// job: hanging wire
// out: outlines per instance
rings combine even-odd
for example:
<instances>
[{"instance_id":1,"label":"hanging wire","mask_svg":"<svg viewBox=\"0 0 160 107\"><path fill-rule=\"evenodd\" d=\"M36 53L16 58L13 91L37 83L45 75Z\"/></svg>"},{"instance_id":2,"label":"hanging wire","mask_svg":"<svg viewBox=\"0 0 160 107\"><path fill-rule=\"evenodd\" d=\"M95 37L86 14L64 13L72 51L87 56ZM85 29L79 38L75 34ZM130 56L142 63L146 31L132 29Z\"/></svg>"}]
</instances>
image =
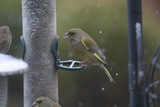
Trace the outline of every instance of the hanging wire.
<instances>
[{"instance_id":1,"label":"hanging wire","mask_svg":"<svg viewBox=\"0 0 160 107\"><path fill-rule=\"evenodd\" d=\"M160 46L159 46L152 58L149 69L147 74L146 83L146 99L147 107L160 107L160 95L158 95L155 91L155 86L156 86L160 85L160 80L156 80L155 82L155 73L158 71L160 71L160 64L157 62L160 61Z\"/></svg>"}]
</instances>

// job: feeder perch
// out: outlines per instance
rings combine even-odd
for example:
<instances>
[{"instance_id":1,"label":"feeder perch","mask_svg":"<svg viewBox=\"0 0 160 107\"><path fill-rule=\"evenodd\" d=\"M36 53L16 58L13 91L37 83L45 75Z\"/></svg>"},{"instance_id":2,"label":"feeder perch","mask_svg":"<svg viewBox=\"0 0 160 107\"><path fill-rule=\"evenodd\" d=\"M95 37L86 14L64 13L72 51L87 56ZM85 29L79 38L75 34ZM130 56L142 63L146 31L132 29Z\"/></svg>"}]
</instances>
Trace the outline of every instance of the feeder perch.
<instances>
[{"instance_id":1,"label":"feeder perch","mask_svg":"<svg viewBox=\"0 0 160 107\"><path fill-rule=\"evenodd\" d=\"M57 35L53 40L51 46L51 51L54 57L54 59L56 63L55 62L55 66L58 70L58 68L66 70L71 71L84 70L82 69L86 68L81 66L81 62L80 61L72 60L61 61L59 57L58 44L59 37Z\"/></svg>"}]
</instances>

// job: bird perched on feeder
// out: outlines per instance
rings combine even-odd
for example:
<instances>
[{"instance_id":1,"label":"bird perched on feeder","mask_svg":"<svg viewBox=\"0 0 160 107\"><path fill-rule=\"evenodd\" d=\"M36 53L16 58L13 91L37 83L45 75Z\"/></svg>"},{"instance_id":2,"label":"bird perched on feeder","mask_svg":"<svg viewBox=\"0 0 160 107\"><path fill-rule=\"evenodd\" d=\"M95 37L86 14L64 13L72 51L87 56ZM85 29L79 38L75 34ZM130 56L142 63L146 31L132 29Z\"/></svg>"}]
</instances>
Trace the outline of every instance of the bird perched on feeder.
<instances>
[{"instance_id":1,"label":"bird perched on feeder","mask_svg":"<svg viewBox=\"0 0 160 107\"><path fill-rule=\"evenodd\" d=\"M3 26L1 27L0 28L0 53L6 54L8 51L10 47L12 40L12 35L8 26Z\"/></svg>"},{"instance_id":2,"label":"bird perched on feeder","mask_svg":"<svg viewBox=\"0 0 160 107\"><path fill-rule=\"evenodd\" d=\"M42 97L44 96L37 98L33 104L32 103L32 107L62 107L57 103L55 102L51 99L47 97Z\"/></svg>"},{"instance_id":3,"label":"bird perched on feeder","mask_svg":"<svg viewBox=\"0 0 160 107\"><path fill-rule=\"evenodd\" d=\"M111 82L114 82L114 80L107 69L109 68L108 63L107 63L105 58L102 52L95 41L85 32L82 30L78 28L73 28L71 29L64 34L66 35L62 36L66 39L69 39L71 43L71 44L78 55L79 54L85 61L86 62L82 62L82 66L88 66L88 62L89 63L100 66L104 70L108 77Z\"/></svg>"}]
</instances>

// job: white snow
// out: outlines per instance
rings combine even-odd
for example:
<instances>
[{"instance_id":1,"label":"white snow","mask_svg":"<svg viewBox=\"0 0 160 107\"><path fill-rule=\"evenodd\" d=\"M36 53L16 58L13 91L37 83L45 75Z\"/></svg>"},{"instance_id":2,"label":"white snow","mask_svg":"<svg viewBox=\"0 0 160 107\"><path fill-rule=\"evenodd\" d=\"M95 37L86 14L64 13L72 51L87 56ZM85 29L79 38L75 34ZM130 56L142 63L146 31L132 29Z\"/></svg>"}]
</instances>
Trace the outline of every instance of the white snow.
<instances>
[{"instance_id":1,"label":"white snow","mask_svg":"<svg viewBox=\"0 0 160 107\"><path fill-rule=\"evenodd\" d=\"M136 35L138 39L141 35L141 24L137 22L135 26L136 30Z\"/></svg>"}]
</instances>

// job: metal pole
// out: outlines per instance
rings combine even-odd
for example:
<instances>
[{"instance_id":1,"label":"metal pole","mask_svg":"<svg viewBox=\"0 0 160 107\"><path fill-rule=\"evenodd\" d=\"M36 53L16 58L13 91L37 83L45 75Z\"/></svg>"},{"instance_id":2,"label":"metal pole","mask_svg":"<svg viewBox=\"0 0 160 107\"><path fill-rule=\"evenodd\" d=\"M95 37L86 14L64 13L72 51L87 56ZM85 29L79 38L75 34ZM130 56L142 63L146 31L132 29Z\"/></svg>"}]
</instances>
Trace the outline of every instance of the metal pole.
<instances>
[{"instance_id":1,"label":"metal pole","mask_svg":"<svg viewBox=\"0 0 160 107\"><path fill-rule=\"evenodd\" d=\"M8 93L8 76L0 76L0 106L3 107L7 107Z\"/></svg>"},{"instance_id":2,"label":"metal pole","mask_svg":"<svg viewBox=\"0 0 160 107\"><path fill-rule=\"evenodd\" d=\"M129 22L128 27L129 46L128 50L129 48L129 82L130 100L130 107L146 107L145 98L145 92L144 85L145 87L144 78L144 65L143 52L142 35L142 13L141 4L141 0L128 0L128 19L129 17L128 24Z\"/></svg>"},{"instance_id":3,"label":"metal pole","mask_svg":"<svg viewBox=\"0 0 160 107\"><path fill-rule=\"evenodd\" d=\"M56 102L58 102L58 80L57 73L54 68L54 63L53 56L50 51L52 39L55 37L56 33L56 0L22 0L22 4L23 24L23 32L24 40L26 44L26 52L24 56L24 60L29 64L29 69L27 70L29 71L24 74L24 107L30 107L36 98L40 97L41 96L46 96L53 99Z\"/></svg>"}]
</instances>

